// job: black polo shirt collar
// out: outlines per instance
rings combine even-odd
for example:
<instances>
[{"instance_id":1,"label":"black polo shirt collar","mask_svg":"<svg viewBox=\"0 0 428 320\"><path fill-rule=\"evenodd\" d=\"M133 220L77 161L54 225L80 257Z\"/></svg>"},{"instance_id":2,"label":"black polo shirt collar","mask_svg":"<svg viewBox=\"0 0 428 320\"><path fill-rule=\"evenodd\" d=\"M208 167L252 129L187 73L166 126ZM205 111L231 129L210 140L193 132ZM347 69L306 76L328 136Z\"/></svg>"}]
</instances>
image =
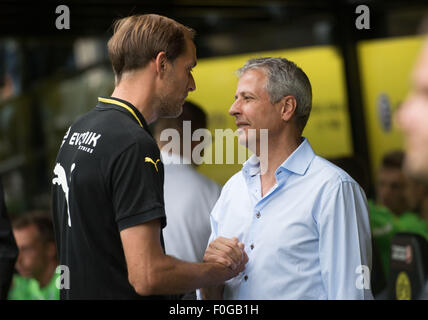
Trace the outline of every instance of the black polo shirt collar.
<instances>
[{"instance_id":1,"label":"black polo shirt collar","mask_svg":"<svg viewBox=\"0 0 428 320\"><path fill-rule=\"evenodd\" d=\"M114 97L98 97L98 103L97 108L104 108L115 109L119 111L123 112L127 114L140 126L150 133L148 126L143 116L137 108L130 103L124 100Z\"/></svg>"}]
</instances>

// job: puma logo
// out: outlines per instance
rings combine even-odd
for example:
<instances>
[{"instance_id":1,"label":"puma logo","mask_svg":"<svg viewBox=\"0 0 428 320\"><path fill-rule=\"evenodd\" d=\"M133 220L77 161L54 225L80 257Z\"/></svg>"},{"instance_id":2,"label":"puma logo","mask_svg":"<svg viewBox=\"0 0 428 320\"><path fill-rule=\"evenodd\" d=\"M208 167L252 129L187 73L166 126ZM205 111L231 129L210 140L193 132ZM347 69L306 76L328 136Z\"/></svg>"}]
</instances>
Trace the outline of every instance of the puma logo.
<instances>
[{"instance_id":1,"label":"puma logo","mask_svg":"<svg viewBox=\"0 0 428 320\"><path fill-rule=\"evenodd\" d=\"M54 174L57 175L53 178L52 182L54 185L56 184L62 187L63 192L64 192L67 205L68 220L68 224L71 228L71 222L69 206L69 187L67 181L66 173L63 167L58 163L57 163L54 169ZM71 167L70 174L74 169L75 168L75 164L73 163Z\"/></svg>"},{"instance_id":2,"label":"puma logo","mask_svg":"<svg viewBox=\"0 0 428 320\"><path fill-rule=\"evenodd\" d=\"M157 164L160 160L161 159L157 159L156 162L154 161L149 157L145 157L145 162L147 162L152 163L155 167L155 168L158 173L158 169Z\"/></svg>"}]
</instances>

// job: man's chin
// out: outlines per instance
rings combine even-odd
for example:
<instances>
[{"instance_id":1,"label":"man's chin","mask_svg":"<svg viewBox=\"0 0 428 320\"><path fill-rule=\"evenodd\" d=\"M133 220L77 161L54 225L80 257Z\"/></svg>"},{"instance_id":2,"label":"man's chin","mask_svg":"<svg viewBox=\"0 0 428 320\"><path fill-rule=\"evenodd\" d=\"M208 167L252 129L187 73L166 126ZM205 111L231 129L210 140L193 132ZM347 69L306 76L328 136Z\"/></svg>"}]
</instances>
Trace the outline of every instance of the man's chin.
<instances>
[{"instance_id":1,"label":"man's chin","mask_svg":"<svg viewBox=\"0 0 428 320\"><path fill-rule=\"evenodd\" d=\"M31 273L27 272L22 272L18 271L18 273L21 277L26 278L31 278Z\"/></svg>"},{"instance_id":2,"label":"man's chin","mask_svg":"<svg viewBox=\"0 0 428 320\"><path fill-rule=\"evenodd\" d=\"M176 118L180 116L182 114L183 110L183 106L180 104L179 106L174 109L170 108L167 112L163 112L160 116L160 118Z\"/></svg>"}]
</instances>

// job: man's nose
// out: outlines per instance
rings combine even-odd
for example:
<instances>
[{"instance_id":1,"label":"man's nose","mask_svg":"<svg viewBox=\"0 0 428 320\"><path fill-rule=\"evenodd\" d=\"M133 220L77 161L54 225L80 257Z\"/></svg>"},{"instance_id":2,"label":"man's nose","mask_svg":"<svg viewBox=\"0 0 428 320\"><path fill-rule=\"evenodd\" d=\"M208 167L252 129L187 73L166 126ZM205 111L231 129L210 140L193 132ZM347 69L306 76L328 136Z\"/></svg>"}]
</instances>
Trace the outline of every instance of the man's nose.
<instances>
[{"instance_id":1,"label":"man's nose","mask_svg":"<svg viewBox=\"0 0 428 320\"><path fill-rule=\"evenodd\" d=\"M196 86L194 78L192 74L191 73L190 78L188 90L190 93L190 91L194 91L196 90Z\"/></svg>"},{"instance_id":2,"label":"man's nose","mask_svg":"<svg viewBox=\"0 0 428 320\"><path fill-rule=\"evenodd\" d=\"M236 99L234 103L233 103L228 111L228 113L232 116L234 116L240 113L240 111L239 106L237 101Z\"/></svg>"}]
</instances>

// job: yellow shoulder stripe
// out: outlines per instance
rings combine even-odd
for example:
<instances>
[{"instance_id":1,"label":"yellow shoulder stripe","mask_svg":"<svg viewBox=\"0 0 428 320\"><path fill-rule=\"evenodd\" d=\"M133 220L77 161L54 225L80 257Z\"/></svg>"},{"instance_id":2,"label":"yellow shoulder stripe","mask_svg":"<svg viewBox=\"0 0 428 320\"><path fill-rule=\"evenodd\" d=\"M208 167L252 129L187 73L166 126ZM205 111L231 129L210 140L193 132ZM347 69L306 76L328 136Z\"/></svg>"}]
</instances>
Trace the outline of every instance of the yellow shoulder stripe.
<instances>
[{"instance_id":1,"label":"yellow shoulder stripe","mask_svg":"<svg viewBox=\"0 0 428 320\"><path fill-rule=\"evenodd\" d=\"M128 110L134 117L137 120L141 127L143 127L143 126L140 120L135 113L130 107L123 103L119 101L111 99L106 98L98 97L98 100L101 102L103 102L117 105L122 107Z\"/></svg>"}]
</instances>

